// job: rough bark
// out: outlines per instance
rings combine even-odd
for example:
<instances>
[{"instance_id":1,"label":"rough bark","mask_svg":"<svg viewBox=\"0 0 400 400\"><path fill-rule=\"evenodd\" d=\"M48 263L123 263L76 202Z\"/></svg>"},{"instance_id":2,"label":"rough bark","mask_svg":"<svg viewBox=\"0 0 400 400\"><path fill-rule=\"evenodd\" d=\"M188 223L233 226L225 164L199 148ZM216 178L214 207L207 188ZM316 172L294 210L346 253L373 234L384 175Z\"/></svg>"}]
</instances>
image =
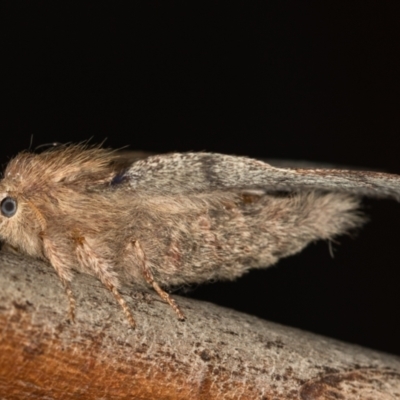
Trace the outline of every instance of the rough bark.
<instances>
[{"instance_id":1,"label":"rough bark","mask_svg":"<svg viewBox=\"0 0 400 400\"><path fill-rule=\"evenodd\" d=\"M135 315L138 327L134 330L130 329L113 297L93 278L79 274L74 281L73 289L77 297L77 320L73 325L66 321L68 303L60 283L50 265L9 253L0 253L0 322L1 330L0 353L0 398L9 399L217 399L300 399L304 400L325 399L400 399L400 362L398 358L265 321L207 303L182 298L178 299L187 316L186 322L179 322L171 309L152 294L143 294L130 287L122 291Z\"/></svg>"}]
</instances>

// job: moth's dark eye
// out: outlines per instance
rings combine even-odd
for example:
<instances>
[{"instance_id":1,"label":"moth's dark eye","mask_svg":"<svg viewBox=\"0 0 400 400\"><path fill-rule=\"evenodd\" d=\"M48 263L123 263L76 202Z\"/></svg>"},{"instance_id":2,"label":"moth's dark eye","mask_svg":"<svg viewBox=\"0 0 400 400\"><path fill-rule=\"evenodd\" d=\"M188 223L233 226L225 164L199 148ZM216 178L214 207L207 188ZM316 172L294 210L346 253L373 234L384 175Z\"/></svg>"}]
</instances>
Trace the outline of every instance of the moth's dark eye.
<instances>
[{"instance_id":1,"label":"moth's dark eye","mask_svg":"<svg viewBox=\"0 0 400 400\"><path fill-rule=\"evenodd\" d=\"M2 215L9 218L13 216L16 212L18 207L17 206L17 202L14 198L10 197L5 197L1 202L0 206Z\"/></svg>"}]
</instances>

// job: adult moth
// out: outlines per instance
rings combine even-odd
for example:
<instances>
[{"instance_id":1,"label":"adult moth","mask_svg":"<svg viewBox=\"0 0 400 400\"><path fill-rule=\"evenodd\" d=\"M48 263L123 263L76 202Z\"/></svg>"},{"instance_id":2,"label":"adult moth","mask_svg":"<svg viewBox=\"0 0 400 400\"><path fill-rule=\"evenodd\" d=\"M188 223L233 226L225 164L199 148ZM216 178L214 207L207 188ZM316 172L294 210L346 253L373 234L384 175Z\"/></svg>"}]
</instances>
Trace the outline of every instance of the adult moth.
<instances>
[{"instance_id":1,"label":"adult moth","mask_svg":"<svg viewBox=\"0 0 400 400\"><path fill-rule=\"evenodd\" d=\"M75 270L96 276L115 297L131 325L135 324L129 308L119 292L120 282L133 281L140 285L152 287L174 310L181 320L185 315L166 291L170 288L213 280L233 280L251 269L270 266L282 258L298 252L311 242L321 239L329 240L361 225L364 219L358 210L361 196L389 197L400 199L400 176L383 173L326 169L301 169L277 168L255 159L210 153L180 153L150 156L133 162L114 151L81 145L57 146L39 154L23 152L10 161L0 182L0 238L9 245L28 255L46 260L54 267L64 286L69 299L69 319L74 320L75 302L70 283Z\"/></svg>"}]
</instances>

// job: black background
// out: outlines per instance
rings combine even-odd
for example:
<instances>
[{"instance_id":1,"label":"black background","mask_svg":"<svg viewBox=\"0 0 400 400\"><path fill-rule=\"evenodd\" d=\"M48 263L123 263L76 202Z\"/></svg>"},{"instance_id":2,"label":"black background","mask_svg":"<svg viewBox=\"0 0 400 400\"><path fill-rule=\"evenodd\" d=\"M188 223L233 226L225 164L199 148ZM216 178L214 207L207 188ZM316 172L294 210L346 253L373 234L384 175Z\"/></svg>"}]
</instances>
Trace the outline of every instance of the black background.
<instances>
[{"instance_id":1,"label":"black background","mask_svg":"<svg viewBox=\"0 0 400 400\"><path fill-rule=\"evenodd\" d=\"M1 56L0 95L0 161L4 164L13 155L29 146L33 135L33 147L50 142L76 142L92 138L93 144L107 138L106 145L159 152L203 150L262 157L309 160L377 169L400 173L399 146L399 73L400 1L341 1L305 2L280 0L257 2L181 2L159 1L135 2L131 9L86 2L73 6L62 3L23 2L2 1L0 8ZM364 208L372 221L355 238L343 237L334 245L335 258L330 257L327 243L314 244L298 255L281 261L277 266L253 272L234 282L199 286L188 294L274 321L400 355L399 292L399 246L400 206L394 202L366 200Z\"/></svg>"}]
</instances>

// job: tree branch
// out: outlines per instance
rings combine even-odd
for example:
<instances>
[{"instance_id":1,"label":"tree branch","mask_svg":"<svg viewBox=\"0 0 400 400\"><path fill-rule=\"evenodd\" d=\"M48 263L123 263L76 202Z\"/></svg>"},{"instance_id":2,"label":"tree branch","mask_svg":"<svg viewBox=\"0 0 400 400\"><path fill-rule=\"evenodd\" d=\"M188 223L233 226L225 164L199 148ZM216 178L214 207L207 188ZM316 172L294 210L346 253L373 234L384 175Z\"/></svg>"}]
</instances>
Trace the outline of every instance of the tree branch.
<instances>
[{"instance_id":1,"label":"tree branch","mask_svg":"<svg viewBox=\"0 0 400 400\"><path fill-rule=\"evenodd\" d=\"M391 399L400 397L400 360L394 357L268 322L210 304L184 298L178 300L187 317L185 322L178 321L172 310L155 295L141 293L126 287L122 291L136 317L137 330L131 330L113 297L93 278L79 274L73 282L73 288L77 298L77 316L75 325L66 322L68 303L61 285L52 268L44 263L9 253L0 253L1 272L0 289L0 322L1 330L0 353L0 392L3 399L36 399L40 398L67 399L252 399L376 399Z\"/></svg>"}]
</instances>

